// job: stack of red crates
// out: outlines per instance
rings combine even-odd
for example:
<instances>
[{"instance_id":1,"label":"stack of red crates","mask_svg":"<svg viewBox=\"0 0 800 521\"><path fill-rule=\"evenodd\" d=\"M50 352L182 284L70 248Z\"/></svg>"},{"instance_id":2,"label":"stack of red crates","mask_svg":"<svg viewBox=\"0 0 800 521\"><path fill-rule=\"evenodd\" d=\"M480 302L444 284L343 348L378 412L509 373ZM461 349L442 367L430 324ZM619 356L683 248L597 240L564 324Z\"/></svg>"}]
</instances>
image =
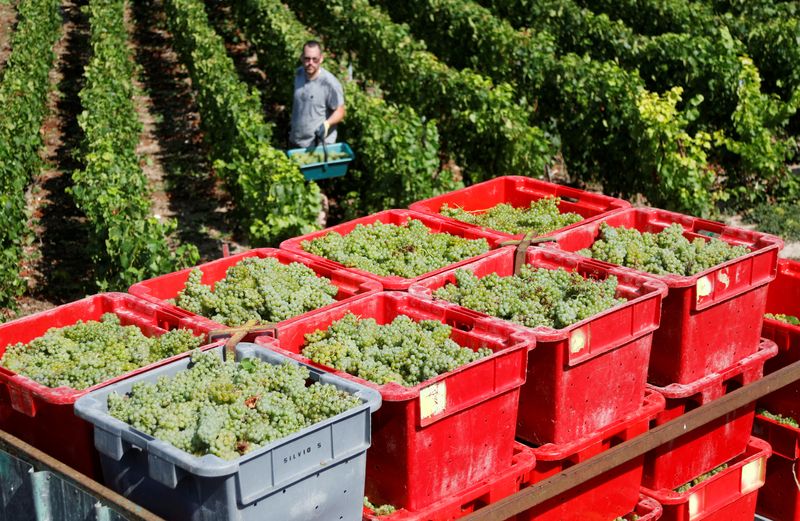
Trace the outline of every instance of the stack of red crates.
<instances>
[{"instance_id":1,"label":"stack of red crates","mask_svg":"<svg viewBox=\"0 0 800 521\"><path fill-rule=\"evenodd\" d=\"M777 237L732 227L672 212L654 209L628 209L555 235L557 247L569 251L576 251L590 246L599 236L601 223L655 233L674 223L681 224L688 239L716 237L732 245L745 245L751 250L748 254L691 276L652 276L668 285L669 291L663 302L660 328L655 332L648 376L650 387L666 397L666 409L653 423L660 425L692 409L717 399L735 389L761 378L766 360L778 352L773 342L761 341L761 328L769 284L774 279L782 241ZM756 405L750 404L654 450L646 455L643 483L645 494L661 496L747 451Z\"/></svg>"},{"instance_id":2,"label":"stack of red crates","mask_svg":"<svg viewBox=\"0 0 800 521\"><path fill-rule=\"evenodd\" d=\"M764 438L772 444L773 454L768 467L765 486L759 494L757 512L773 521L794 521L800 519L800 488L797 484L797 463L800 456L800 430L787 420L800 421L800 382L795 382L759 400L758 408L764 410L765 414L757 414L753 430L754 435ZM778 263L778 274L768 293L766 312L774 315L781 314L800 318L800 262L782 259ZM767 362L765 373L771 373L800 360L800 326L771 318L764 318L763 335L777 343L778 355ZM773 415L783 416L781 421Z\"/></svg>"}]
</instances>

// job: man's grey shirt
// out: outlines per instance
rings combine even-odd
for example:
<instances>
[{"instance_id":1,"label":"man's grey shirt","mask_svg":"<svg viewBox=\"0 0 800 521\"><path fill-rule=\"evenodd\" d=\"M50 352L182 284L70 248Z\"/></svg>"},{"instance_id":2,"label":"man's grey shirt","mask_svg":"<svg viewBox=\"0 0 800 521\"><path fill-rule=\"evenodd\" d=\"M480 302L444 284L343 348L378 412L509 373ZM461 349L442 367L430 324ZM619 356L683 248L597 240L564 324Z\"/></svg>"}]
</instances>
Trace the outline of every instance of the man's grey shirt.
<instances>
[{"instance_id":1,"label":"man's grey shirt","mask_svg":"<svg viewBox=\"0 0 800 521\"><path fill-rule=\"evenodd\" d=\"M325 120L340 106L344 104L344 96L341 84L333 74L321 67L317 76L314 80L307 80L304 69L299 67L295 75L290 137L291 142L302 147L307 147L314 144L314 133ZM330 128L329 133L325 141L330 144L336 142L336 124Z\"/></svg>"}]
</instances>

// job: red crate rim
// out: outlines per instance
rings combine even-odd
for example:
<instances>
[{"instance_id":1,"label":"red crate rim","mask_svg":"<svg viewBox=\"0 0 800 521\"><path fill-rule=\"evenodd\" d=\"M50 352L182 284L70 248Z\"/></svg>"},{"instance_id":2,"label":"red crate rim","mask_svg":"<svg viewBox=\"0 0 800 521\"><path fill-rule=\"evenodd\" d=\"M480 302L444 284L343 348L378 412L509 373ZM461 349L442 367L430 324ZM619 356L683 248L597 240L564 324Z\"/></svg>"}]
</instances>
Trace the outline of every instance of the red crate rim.
<instances>
[{"instance_id":1,"label":"red crate rim","mask_svg":"<svg viewBox=\"0 0 800 521\"><path fill-rule=\"evenodd\" d=\"M581 267L595 271L601 271L609 275L615 276L621 281L628 281L637 283L648 292L635 298L606 309L599 313L559 329L543 326L529 327L519 324L514 325L533 333L540 342L556 342L568 338L573 330L579 329L595 319L601 314L645 301L657 295L662 299L667 295L669 288L662 282L653 278L627 269L604 263L572 253L554 249L531 246L526 250L526 256L533 254L539 254L563 261L571 261L577 264L576 269ZM429 297L427 289L420 289L423 282L408 289L410 293L420 295L424 293L426 297L438 302L468 310L489 319L512 323L504 319L465 307L434 297L431 290ZM499 248L463 265L447 269L444 273L461 269L468 269L472 264L496 257L504 257L517 249L513 245ZM641 333L646 334L647 330Z\"/></svg>"},{"instance_id":2,"label":"red crate rim","mask_svg":"<svg viewBox=\"0 0 800 521\"><path fill-rule=\"evenodd\" d=\"M655 418L666 406L665 398L660 394L652 390L646 390L642 406L637 410L598 430L593 433L572 442L561 444L548 443L534 449L538 461L557 461L565 459L584 450L599 441L610 438L627 429L633 424Z\"/></svg>"},{"instance_id":3,"label":"red crate rim","mask_svg":"<svg viewBox=\"0 0 800 521\"><path fill-rule=\"evenodd\" d=\"M708 388L746 372L749 370L764 364L766 360L777 355L779 350L777 344L770 340L762 338L757 352L737 362L731 366L719 372L713 373L687 384L674 383L667 386L661 387L648 383L648 388L658 392L669 399L682 399L697 394Z\"/></svg>"},{"instance_id":4,"label":"red crate rim","mask_svg":"<svg viewBox=\"0 0 800 521\"><path fill-rule=\"evenodd\" d=\"M765 233L747 230L739 230L752 238L750 245L744 244L749 248L758 242L766 243L761 248L753 249L747 254L741 256L713 266L707 269L692 275L679 275L675 274L659 275L631 268L626 268L661 280L671 288L693 287L700 278L707 276L714 272L728 267L761 254L770 250L779 250L783 248L784 242L779 237ZM736 228L718 222L692 217L676 212L653 208L626 208L590 222L585 226L597 226L611 219L630 214L647 214L677 218L674 222L680 224L688 218L705 225L724 231L735 230ZM708 239L706 235L683 228L685 237L688 233L690 238L698 237ZM551 236L558 241L563 237L576 231L572 229L555 233ZM723 237L717 237L721 240L730 243L732 242ZM611 266L617 265L602 261L596 261Z\"/></svg>"}]
</instances>

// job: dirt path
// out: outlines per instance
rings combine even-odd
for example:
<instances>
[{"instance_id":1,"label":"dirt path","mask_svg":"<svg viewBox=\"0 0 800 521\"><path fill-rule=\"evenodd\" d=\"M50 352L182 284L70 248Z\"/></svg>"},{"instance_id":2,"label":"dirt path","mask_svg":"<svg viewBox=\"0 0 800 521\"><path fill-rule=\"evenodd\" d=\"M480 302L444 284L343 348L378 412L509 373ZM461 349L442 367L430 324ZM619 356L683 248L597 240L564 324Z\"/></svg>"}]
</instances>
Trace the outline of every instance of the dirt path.
<instances>
[{"instance_id":1,"label":"dirt path","mask_svg":"<svg viewBox=\"0 0 800 521\"><path fill-rule=\"evenodd\" d=\"M10 43L17 21L17 14L16 3L9 0L0 0L0 75L4 68L11 50Z\"/></svg>"}]
</instances>

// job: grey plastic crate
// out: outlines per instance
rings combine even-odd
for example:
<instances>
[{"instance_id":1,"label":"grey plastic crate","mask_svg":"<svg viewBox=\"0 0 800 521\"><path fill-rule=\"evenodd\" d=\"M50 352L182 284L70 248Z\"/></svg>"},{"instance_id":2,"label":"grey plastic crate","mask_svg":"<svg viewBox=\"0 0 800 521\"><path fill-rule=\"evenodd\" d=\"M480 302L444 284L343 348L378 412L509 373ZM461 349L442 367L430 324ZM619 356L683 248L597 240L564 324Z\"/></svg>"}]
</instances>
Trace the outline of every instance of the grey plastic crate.
<instances>
[{"instance_id":1,"label":"grey plastic crate","mask_svg":"<svg viewBox=\"0 0 800 521\"><path fill-rule=\"evenodd\" d=\"M366 453L371 441L371 413L380 408L381 398L377 391L308 366L312 380L331 384L360 398L361 405L230 461L211 455L197 457L139 431L107 413L107 395L113 392L126 394L136 382L147 381L154 382L161 376L171 376L186 368L190 361L188 357L82 396L75 404L75 413L95 426L95 445L99 452L106 485L155 513L171 520L212 521L228 520L247 521L361 520L364 489ZM237 359L256 357L273 364L287 362L305 365L256 345L244 343L237 346ZM223 356L222 346L209 351Z\"/></svg>"}]
</instances>

